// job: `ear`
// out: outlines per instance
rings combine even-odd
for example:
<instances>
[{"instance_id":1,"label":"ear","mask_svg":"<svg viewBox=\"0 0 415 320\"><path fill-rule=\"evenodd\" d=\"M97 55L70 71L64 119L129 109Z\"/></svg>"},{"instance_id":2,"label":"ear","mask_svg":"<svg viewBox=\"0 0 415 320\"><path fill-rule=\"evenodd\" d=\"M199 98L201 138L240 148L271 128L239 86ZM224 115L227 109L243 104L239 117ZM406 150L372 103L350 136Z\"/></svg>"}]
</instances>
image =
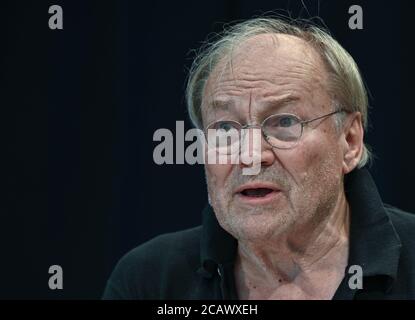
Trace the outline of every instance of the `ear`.
<instances>
[{"instance_id":1,"label":"ear","mask_svg":"<svg viewBox=\"0 0 415 320\"><path fill-rule=\"evenodd\" d=\"M360 112L355 112L348 114L343 127L343 132L341 137L342 141L343 149L343 174L346 174L352 171L358 164L363 154L364 144L363 140L364 132L362 122L362 117Z\"/></svg>"}]
</instances>

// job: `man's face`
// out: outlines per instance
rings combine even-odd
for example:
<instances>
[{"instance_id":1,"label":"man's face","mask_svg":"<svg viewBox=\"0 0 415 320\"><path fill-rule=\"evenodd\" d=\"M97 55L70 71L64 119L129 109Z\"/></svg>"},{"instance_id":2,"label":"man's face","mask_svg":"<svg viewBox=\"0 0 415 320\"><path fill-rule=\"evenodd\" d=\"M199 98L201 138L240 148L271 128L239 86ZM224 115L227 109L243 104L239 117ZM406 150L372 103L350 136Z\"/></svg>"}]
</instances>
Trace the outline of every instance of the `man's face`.
<instances>
[{"instance_id":1,"label":"man's face","mask_svg":"<svg viewBox=\"0 0 415 320\"><path fill-rule=\"evenodd\" d=\"M263 139L261 145L261 169L258 175L242 175L242 169L253 165L248 163L232 164L205 164L210 202L221 226L238 239L255 240L265 240L291 230L294 225L300 231L302 226L318 221L332 209L342 190L342 164L343 154L333 116L306 125L301 139L294 149L274 149ZM315 118L333 111L333 103L327 91L328 81L327 72L319 56L306 42L296 37L284 35L260 35L249 39L239 46L232 54L232 63L228 63L224 60L217 65L208 79L203 96L202 111L204 126L218 120L235 120L243 124L259 124L270 115L278 113L292 113L304 120Z\"/></svg>"}]
</instances>

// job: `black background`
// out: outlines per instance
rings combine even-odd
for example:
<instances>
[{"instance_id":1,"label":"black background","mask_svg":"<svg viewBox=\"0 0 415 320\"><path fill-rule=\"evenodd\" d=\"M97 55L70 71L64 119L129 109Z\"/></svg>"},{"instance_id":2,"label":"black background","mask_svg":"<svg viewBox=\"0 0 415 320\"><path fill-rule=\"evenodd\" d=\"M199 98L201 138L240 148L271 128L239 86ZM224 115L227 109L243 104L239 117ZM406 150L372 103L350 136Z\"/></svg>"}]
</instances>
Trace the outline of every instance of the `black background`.
<instances>
[{"instance_id":1,"label":"black background","mask_svg":"<svg viewBox=\"0 0 415 320\"><path fill-rule=\"evenodd\" d=\"M185 78L192 59L191 49L196 49L209 33L220 31L224 22L247 18L272 10L288 10L292 16L305 18L319 14L333 34L358 62L371 93L370 128L366 136L377 157L371 169L384 201L409 211L415 212L412 183L415 176L412 169L414 104L412 43L414 38L413 14L408 1L303 1L287 0L235 1L59 1L1 1L0 6L0 100L3 163L1 173L4 189L1 203L0 240L0 298L100 298L105 282L118 259L127 251L156 235L197 225L201 220L200 212L207 200L203 169L200 165L156 165L153 161L153 132L160 127L175 131L175 121L184 120L187 128L191 127L187 118L184 97ZM54 264L62 266L64 273L64 289L51 291L48 287L48 267ZM348 7L357 3L363 7L364 30L350 30L348 26ZM62 5L64 30L50 30L48 8L54 4Z\"/></svg>"}]
</instances>

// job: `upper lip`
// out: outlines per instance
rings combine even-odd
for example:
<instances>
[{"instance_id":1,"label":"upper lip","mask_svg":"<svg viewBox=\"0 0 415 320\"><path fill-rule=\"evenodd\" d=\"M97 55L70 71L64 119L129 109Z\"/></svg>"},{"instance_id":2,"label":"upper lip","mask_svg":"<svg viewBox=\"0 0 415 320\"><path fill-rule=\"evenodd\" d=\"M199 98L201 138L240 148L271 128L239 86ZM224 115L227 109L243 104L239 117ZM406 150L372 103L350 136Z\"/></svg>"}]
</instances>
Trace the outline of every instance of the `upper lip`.
<instances>
[{"instance_id":1,"label":"upper lip","mask_svg":"<svg viewBox=\"0 0 415 320\"><path fill-rule=\"evenodd\" d=\"M270 189L276 191L281 191L281 188L278 186L272 183L262 182L252 182L254 183L250 183L244 184L240 186L235 190L235 194L243 192L244 190L251 189L256 189L263 188Z\"/></svg>"}]
</instances>

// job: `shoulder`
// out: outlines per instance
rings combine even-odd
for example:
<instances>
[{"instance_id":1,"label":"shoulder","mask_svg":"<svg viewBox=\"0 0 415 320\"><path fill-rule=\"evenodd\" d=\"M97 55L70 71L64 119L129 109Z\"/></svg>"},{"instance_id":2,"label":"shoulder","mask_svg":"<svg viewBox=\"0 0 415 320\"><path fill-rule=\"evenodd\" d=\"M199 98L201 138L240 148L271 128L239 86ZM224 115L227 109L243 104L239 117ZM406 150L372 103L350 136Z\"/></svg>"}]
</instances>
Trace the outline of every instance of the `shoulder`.
<instances>
[{"instance_id":1,"label":"shoulder","mask_svg":"<svg viewBox=\"0 0 415 320\"><path fill-rule=\"evenodd\" d=\"M200 265L200 237L202 226L158 236L146 242L131 250L120 259L111 275L106 287L103 298L114 299L118 298L123 299L141 298L146 299L158 299L157 293L161 290L160 286L173 276L174 277L180 276L179 271L185 274L193 273Z\"/></svg>"},{"instance_id":2,"label":"shoulder","mask_svg":"<svg viewBox=\"0 0 415 320\"><path fill-rule=\"evenodd\" d=\"M163 234L156 237L140 245L129 252L120 260L124 262L128 262L145 259L146 260L151 259L157 260L153 262L160 260L164 260L176 257L177 254L194 255L199 253L200 239L201 226L193 228L171 233Z\"/></svg>"},{"instance_id":3,"label":"shoulder","mask_svg":"<svg viewBox=\"0 0 415 320\"><path fill-rule=\"evenodd\" d=\"M387 213L391 220L394 227L400 238L402 242L408 243L415 245L415 214L404 211L388 204L384 204Z\"/></svg>"},{"instance_id":4,"label":"shoulder","mask_svg":"<svg viewBox=\"0 0 415 320\"><path fill-rule=\"evenodd\" d=\"M200 261L200 237L202 226L184 230L160 235L141 245L133 249L122 258L120 262L135 266L139 263L145 263L158 270L165 268L168 265L173 265L177 263L185 262L187 264L193 264Z\"/></svg>"}]
</instances>

